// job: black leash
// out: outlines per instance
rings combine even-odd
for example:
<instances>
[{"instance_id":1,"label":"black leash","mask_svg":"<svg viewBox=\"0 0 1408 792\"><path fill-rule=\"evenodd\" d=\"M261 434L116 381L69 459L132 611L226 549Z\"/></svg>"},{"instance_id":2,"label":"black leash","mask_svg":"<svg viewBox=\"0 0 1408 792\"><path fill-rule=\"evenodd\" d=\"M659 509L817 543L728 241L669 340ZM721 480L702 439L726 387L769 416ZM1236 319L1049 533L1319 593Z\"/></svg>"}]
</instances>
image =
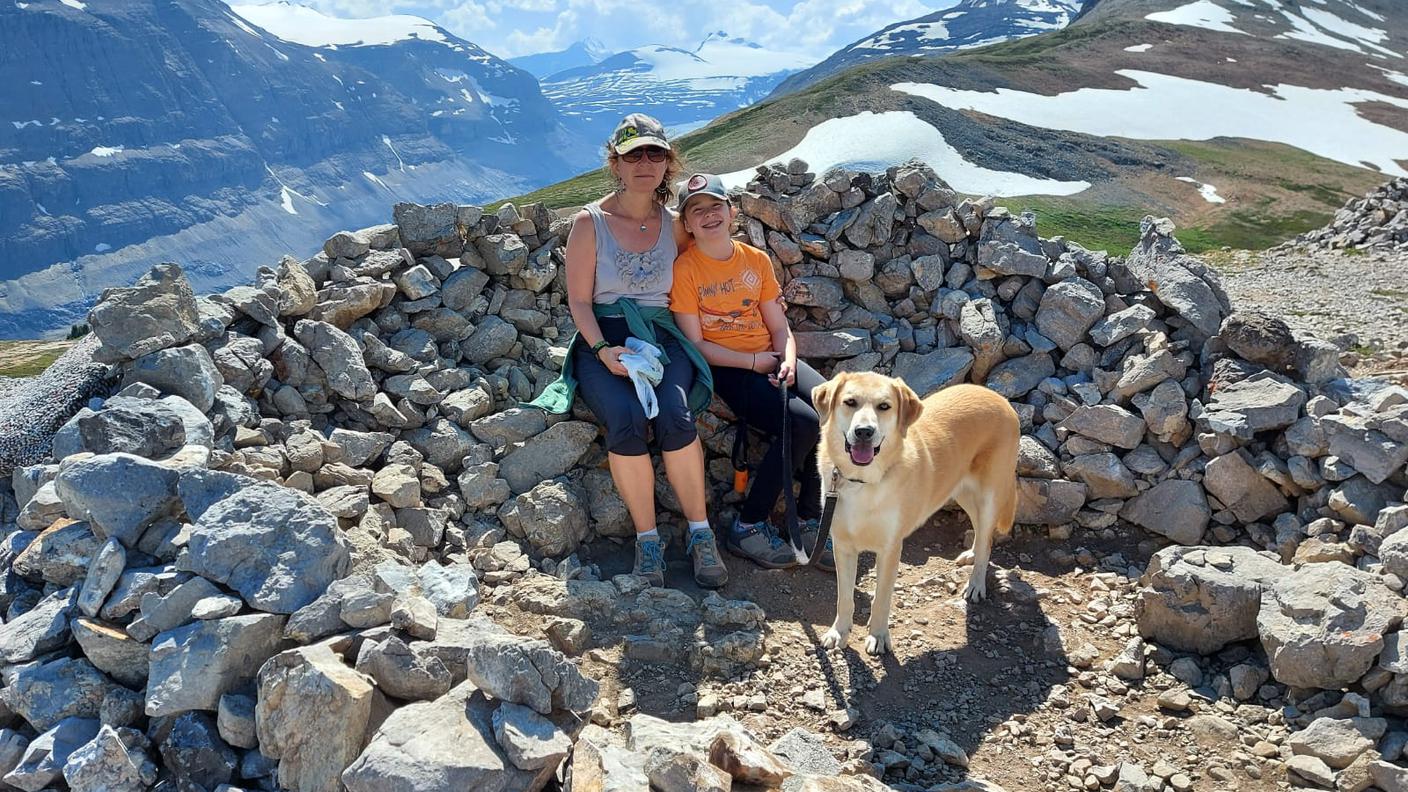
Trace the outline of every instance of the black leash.
<instances>
[{"instance_id":1,"label":"black leash","mask_svg":"<svg viewBox=\"0 0 1408 792\"><path fill-rule=\"evenodd\" d=\"M833 467L830 484L825 497L816 540L810 548L804 548L796 507L796 499L793 489L795 474L792 464L790 444L790 412L788 408L788 386L784 378L778 377L783 411L782 430L779 440L782 444L782 465L788 473L784 489L786 506L786 518L789 542L798 560L799 565L808 565L814 562L826 545L834 516L840 477L840 469Z\"/></svg>"}]
</instances>

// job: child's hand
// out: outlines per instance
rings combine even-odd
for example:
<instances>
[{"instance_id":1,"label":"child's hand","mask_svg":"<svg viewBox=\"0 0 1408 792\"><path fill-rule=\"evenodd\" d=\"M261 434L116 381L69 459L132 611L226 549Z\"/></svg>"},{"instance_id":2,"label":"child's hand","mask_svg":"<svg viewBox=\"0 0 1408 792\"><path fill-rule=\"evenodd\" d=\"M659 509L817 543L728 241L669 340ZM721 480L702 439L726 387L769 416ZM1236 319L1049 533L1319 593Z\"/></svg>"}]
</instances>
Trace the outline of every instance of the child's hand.
<instances>
[{"instance_id":1,"label":"child's hand","mask_svg":"<svg viewBox=\"0 0 1408 792\"><path fill-rule=\"evenodd\" d=\"M777 371L779 365L780 357L777 353L769 351L765 351L754 354L752 364L750 370L756 373L762 373L772 375Z\"/></svg>"},{"instance_id":2,"label":"child's hand","mask_svg":"<svg viewBox=\"0 0 1408 792\"><path fill-rule=\"evenodd\" d=\"M783 360L778 367L777 372L769 377L770 381L775 385L784 380L789 387L795 385L796 379L796 367L794 362Z\"/></svg>"}]
</instances>

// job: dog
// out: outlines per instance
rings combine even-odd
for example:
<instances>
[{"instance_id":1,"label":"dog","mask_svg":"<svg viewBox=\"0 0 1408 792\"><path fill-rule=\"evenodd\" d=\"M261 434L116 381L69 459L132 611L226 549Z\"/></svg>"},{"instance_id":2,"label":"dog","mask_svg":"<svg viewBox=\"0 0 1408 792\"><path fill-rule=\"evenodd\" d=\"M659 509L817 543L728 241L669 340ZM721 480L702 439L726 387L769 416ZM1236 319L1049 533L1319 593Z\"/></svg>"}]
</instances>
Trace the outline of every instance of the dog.
<instances>
[{"instance_id":1,"label":"dog","mask_svg":"<svg viewBox=\"0 0 1408 792\"><path fill-rule=\"evenodd\" d=\"M817 456L824 498L831 493L834 481L837 496L831 532L837 581L837 618L821 640L826 650L844 645L852 624L858 555L864 550L876 553L877 585L868 626L867 654L884 654L891 646L888 624L903 540L952 498L966 511L974 530L973 546L958 559L973 566L963 597L976 603L986 597L986 575L993 539L1011 532L1017 500L1016 471L1020 433L1019 417L1006 399L984 386L960 384L939 391L922 400L904 381L869 372L844 372L813 390L813 403L823 421Z\"/></svg>"}]
</instances>

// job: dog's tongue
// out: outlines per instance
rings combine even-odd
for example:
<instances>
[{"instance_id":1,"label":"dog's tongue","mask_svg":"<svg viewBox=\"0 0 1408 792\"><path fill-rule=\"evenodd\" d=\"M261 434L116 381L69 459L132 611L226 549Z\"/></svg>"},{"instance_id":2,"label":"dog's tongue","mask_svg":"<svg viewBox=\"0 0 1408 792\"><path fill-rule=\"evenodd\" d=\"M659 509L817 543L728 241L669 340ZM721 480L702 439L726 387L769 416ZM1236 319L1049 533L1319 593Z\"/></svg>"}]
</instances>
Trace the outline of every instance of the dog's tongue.
<instances>
[{"instance_id":1,"label":"dog's tongue","mask_svg":"<svg viewBox=\"0 0 1408 792\"><path fill-rule=\"evenodd\" d=\"M875 453L875 449L873 445L853 445L850 449L850 457L853 463L860 465L866 465L872 462Z\"/></svg>"}]
</instances>

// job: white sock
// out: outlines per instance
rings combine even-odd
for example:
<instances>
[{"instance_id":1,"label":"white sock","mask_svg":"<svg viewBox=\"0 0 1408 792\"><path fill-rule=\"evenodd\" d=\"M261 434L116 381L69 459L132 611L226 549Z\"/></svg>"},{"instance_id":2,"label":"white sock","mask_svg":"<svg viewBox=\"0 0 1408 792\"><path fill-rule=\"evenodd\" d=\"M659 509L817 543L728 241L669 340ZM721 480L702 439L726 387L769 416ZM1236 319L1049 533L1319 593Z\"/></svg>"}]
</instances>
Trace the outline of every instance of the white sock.
<instances>
[{"instance_id":1,"label":"white sock","mask_svg":"<svg viewBox=\"0 0 1408 792\"><path fill-rule=\"evenodd\" d=\"M658 541L659 537L658 529L653 528L645 532L638 532L636 536L637 541L653 540Z\"/></svg>"},{"instance_id":2,"label":"white sock","mask_svg":"<svg viewBox=\"0 0 1408 792\"><path fill-rule=\"evenodd\" d=\"M701 531L704 532L711 532L711 527L708 521L704 520L705 521L688 521L688 527L691 532Z\"/></svg>"}]
</instances>

